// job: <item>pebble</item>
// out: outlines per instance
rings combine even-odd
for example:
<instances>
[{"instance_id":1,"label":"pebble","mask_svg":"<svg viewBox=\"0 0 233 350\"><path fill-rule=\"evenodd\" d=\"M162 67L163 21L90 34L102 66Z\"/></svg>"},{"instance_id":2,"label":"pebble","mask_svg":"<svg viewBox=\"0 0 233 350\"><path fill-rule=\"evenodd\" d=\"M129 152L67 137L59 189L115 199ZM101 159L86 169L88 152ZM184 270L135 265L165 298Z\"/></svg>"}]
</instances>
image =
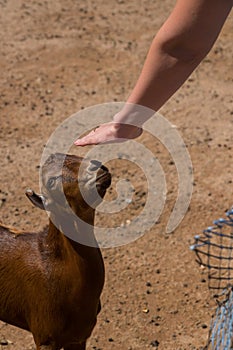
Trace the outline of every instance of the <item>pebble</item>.
<instances>
[{"instance_id":1,"label":"pebble","mask_svg":"<svg viewBox=\"0 0 233 350\"><path fill-rule=\"evenodd\" d=\"M1 345L5 346L9 344L8 340L4 339L3 338L0 342Z\"/></svg>"},{"instance_id":2,"label":"pebble","mask_svg":"<svg viewBox=\"0 0 233 350\"><path fill-rule=\"evenodd\" d=\"M204 329L208 328L209 327L205 324L203 324L200 326Z\"/></svg>"},{"instance_id":3,"label":"pebble","mask_svg":"<svg viewBox=\"0 0 233 350\"><path fill-rule=\"evenodd\" d=\"M6 198L2 198L1 200L0 198L0 209L6 201Z\"/></svg>"},{"instance_id":4,"label":"pebble","mask_svg":"<svg viewBox=\"0 0 233 350\"><path fill-rule=\"evenodd\" d=\"M151 342L151 345L154 347L158 348L159 344L160 343L156 340L155 340Z\"/></svg>"},{"instance_id":5,"label":"pebble","mask_svg":"<svg viewBox=\"0 0 233 350\"><path fill-rule=\"evenodd\" d=\"M143 309L142 312L147 314L148 312L149 314L149 309Z\"/></svg>"}]
</instances>

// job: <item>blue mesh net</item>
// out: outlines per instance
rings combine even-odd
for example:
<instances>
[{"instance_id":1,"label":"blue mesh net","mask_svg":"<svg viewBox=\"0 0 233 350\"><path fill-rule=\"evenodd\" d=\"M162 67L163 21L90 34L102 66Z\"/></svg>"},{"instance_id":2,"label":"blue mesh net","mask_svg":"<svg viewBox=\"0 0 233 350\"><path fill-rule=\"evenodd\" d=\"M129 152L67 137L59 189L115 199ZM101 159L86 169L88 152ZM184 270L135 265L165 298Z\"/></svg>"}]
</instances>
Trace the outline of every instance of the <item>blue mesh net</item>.
<instances>
[{"instance_id":1,"label":"blue mesh net","mask_svg":"<svg viewBox=\"0 0 233 350\"><path fill-rule=\"evenodd\" d=\"M215 350L228 350L233 349L233 208L226 213L226 217L215 221L212 226L203 231L202 235L195 236L195 243L190 247L196 254L197 262L208 270L208 286L217 302L216 312L212 320L210 328L208 348Z\"/></svg>"},{"instance_id":2,"label":"blue mesh net","mask_svg":"<svg viewBox=\"0 0 233 350\"><path fill-rule=\"evenodd\" d=\"M212 320L210 328L209 344L208 345L210 349L221 350L228 350L233 349L232 345L233 345L232 339L233 337L233 294L232 290L228 292L227 300L221 304L217 307L216 312Z\"/></svg>"}]
</instances>

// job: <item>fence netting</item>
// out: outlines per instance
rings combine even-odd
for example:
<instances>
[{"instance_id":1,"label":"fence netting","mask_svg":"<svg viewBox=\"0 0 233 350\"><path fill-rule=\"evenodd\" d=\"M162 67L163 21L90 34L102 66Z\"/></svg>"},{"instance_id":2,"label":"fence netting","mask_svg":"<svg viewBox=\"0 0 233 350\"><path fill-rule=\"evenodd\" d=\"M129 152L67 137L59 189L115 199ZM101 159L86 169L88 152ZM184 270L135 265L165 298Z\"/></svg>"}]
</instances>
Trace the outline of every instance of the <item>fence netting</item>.
<instances>
[{"instance_id":1,"label":"fence netting","mask_svg":"<svg viewBox=\"0 0 233 350\"><path fill-rule=\"evenodd\" d=\"M211 293L216 300L217 304L216 311L211 323L209 335L209 341L207 347L212 350L228 350L233 349L233 208L227 212L225 217L217 220L213 222L213 225L204 230L202 234L195 236L195 243L190 248L195 252L198 263L207 269L208 279L208 286Z\"/></svg>"}]
</instances>

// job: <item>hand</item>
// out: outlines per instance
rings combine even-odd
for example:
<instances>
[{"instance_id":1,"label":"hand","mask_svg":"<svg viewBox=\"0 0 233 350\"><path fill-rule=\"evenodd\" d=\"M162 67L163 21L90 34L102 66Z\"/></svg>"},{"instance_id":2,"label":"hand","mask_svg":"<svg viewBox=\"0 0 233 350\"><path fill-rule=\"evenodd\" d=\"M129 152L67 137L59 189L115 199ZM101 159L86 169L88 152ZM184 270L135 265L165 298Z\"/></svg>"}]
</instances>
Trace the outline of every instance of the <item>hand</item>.
<instances>
[{"instance_id":1,"label":"hand","mask_svg":"<svg viewBox=\"0 0 233 350\"><path fill-rule=\"evenodd\" d=\"M128 124L124 124L113 122L103 124L93 130L88 134L82 138L75 141L74 144L78 146L94 145L98 144L109 143L115 143L127 141L127 140L136 138L142 134L142 128L132 125Z\"/></svg>"}]
</instances>

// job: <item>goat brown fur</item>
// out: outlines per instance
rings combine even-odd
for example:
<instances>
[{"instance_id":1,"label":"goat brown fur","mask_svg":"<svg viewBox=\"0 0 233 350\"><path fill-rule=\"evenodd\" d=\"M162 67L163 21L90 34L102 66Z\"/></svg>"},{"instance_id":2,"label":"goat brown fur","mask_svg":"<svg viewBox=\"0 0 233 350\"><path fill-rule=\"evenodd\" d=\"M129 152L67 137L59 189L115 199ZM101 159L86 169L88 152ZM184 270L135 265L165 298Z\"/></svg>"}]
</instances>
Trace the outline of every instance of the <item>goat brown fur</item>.
<instances>
[{"instance_id":1,"label":"goat brown fur","mask_svg":"<svg viewBox=\"0 0 233 350\"><path fill-rule=\"evenodd\" d=\"M49 157L42 169L43 196L37 195L32 191L28 191L28 196L34 204L50 211L49 228L39 233L21 232L0 224L0 320L32 332L38 350L58 350L62 348L66 350L86 350L86 341L95 326L97 314L100 310L100 296L104 282L104 266L101 253L96 243L93 232L94 224L95 206L101 201L111 181L111 177L107 169L97 162L86 162L84 168L77 178L82 159L76 156L56 154ZM58 199L62 187L67 201L74 214L81 219L78 223L66 223L72 216L64 214L67 210ZM87 193L89 200L93 191L93 203L86 203L82 194ZM83 237L85 242L90 244L82 244ZM96 188L99 196L96 196ZM63 170L59 174L59 169Z\"/></svg>"}]
</instances>

